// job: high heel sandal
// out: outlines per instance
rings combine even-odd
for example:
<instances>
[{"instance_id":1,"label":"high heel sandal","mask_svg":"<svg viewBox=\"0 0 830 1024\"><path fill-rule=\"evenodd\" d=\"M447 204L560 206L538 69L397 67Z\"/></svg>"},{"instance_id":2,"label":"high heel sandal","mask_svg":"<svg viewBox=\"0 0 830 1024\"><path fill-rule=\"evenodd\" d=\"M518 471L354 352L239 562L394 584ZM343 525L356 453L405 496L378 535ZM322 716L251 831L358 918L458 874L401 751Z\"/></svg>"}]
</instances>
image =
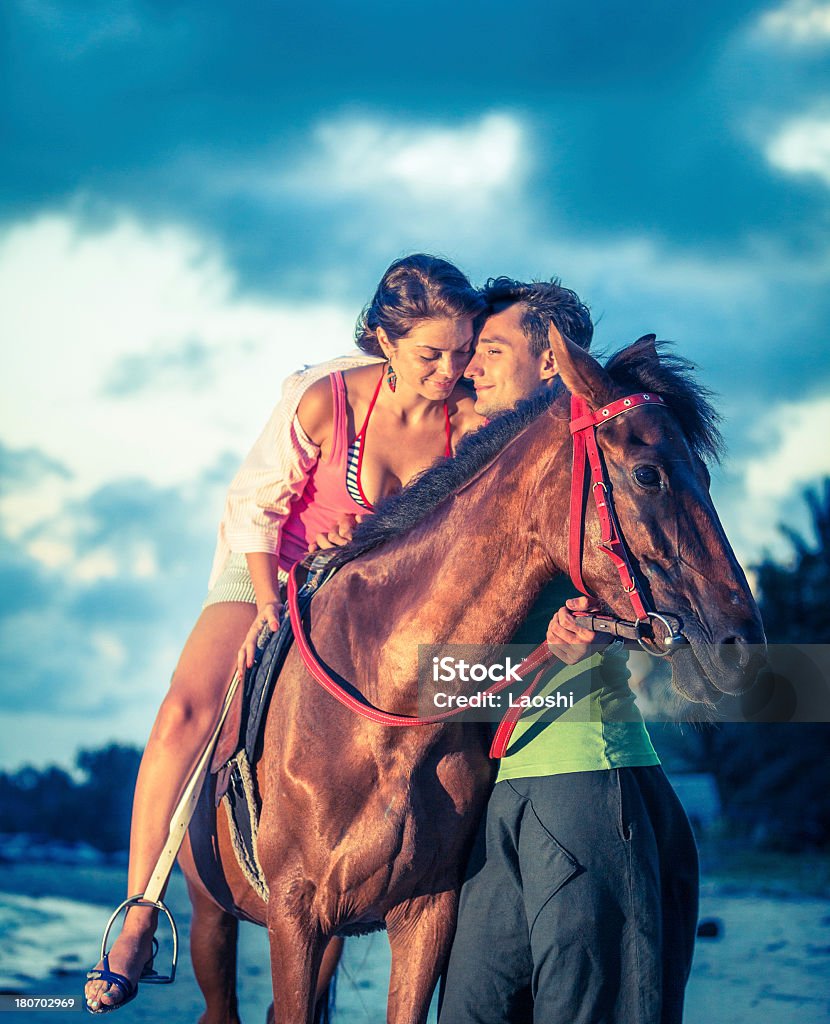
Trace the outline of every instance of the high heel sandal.
<instances>
[{"instance_id":1,"label":"high heel sandal","mask_svg":"<svg viewBox=\"0 0 830 1024\"><path fill-rule=\"evenodd\" d=\"M178 931L171 913L162 901L150 901L139 895L125 900L112 914L106 926L102 939L100 959L103 965L90 971L85 975L89 981L101 981L107 984L116 986L124 996L118 1003L110 1005L97 1000L98 1006L94 1008L85 997L84 1002L85 1009L92 1014L103 1014L119 1009L136 998L138 993L139 983L150 984L171 984L175 979L178 954ZM154 965L159 946L157 939L153 936L151 956L145 964L138 981L134 983L124 975L111 970L109 966L109 951L107 947L108 938L113 925L120 914L133 906L151 907L164 913L171 926L173 947L170 972L166 975L161 975L155 970Z\"/></svg>"}]
</instances>

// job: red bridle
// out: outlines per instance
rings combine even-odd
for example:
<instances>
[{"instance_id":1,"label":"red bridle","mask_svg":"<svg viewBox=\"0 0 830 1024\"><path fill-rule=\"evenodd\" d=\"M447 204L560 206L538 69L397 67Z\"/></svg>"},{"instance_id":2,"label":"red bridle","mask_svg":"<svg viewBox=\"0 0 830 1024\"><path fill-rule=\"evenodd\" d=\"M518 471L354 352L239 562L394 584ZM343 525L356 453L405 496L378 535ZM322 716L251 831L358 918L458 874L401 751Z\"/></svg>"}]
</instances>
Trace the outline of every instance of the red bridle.
<instances>
[{"instance_id":1,"label":"red bridle","mask_svg":"<svg viewBox=\"0 0 830 1024\"><path fill-rule=\"evenodd\" d=\"M662 657L685 640L662 614L647 609L644 596L631 567L617 522L603 461L596 439L596 427L634 408L664 406L663 398L653 393L640 393L621 398L594 412L583 399L572 396L570 429L573 439L573 464L570 506L569 542L569 572L574 585L584 594L588 594L582 576L582 555L585 521L585 480L589 476L601 527L600 549L612 559L634 610L635 622L628 622L608 616L579 616L579 620L595 631L636 640L650 653ZM288 576L288 607L299 652L308 673L342 705L379 725L395 727L437 724L459 715L465 709L455 708L423 718L393 714L374 707L362 698L353 696L331 677L317 657L304 631L299 607L295 565ZM537 673L524 696L530 696L536 688L547 665L556 658L543 642L515 670L521 676ZM514 707L505 715L494 737L490 753L495 759L504 755L523 707ZM668 637L662 641L666 649L661 655L643 644L642 630L653 617L659 619L668 630ZM512 684L507 678L484 691L482 695L497 694Z\"/></svg>"},{"instance_id":2,"label":"red bridle","mask_svg":"<svg viewBox=\"0 0 830 1024\"><path fill-rule=\"evenodd\" d=\"M663 617L647 609L644 595L630 564L628 555L617 520L603 459L596 439L596 428L616 417L635 408L665 406L662 396L652 393L638 393L616 400L593 412L584 399L572 395L570 431L573 439L573 454L569 530L569 571L572 582L585 596L590 596L582 578L582 554L585 520L584 480L589 477L601 528L600 550L610 557L618 572L623 589L628 596L637 622L645 623L652 618L660 618L668 628L670 637L677 635Z\"/></svg>"}]
</instances>

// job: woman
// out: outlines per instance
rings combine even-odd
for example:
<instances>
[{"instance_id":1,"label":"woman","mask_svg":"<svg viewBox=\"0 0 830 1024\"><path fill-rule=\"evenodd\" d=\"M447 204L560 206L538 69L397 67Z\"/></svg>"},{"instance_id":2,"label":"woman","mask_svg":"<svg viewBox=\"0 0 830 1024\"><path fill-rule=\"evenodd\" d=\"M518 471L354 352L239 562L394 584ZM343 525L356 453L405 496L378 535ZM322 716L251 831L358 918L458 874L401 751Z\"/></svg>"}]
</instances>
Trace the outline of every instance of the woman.
<instances>
[{"instance_id":1,"label":"woman","mask_svg":"<svg viewBox=\"0 0 830 1024\"><path fill-rule=\"evenodd\" d=\"M419 254L394 262L384 275L374 297L358 321L357 344L364 352L386 360L328 375L307 388L288 427L279 438L266 430L231 486L222 523L210 592L181 656L144 753L134 796L128 887L129 894L142 893L167 838L169 822L181 792L214 727L229 680L229 668L236 654L239 669L251 666L256 638L265 623L275 630L280 609L279 579L319 535L330 533L345 516L371 513L376 502L401 488L437 458L450 455L460 436L483 422L473 411L473 401L456 386L473 352L473 321L484 305L462 272L444 260ZM85 990L88 1010L107 1013L135 997L139 977L152 958L155 911L132 906L105 965L99 964ZM277 464L279 478L265 479L268 467ZM281 462L267 449L282 444Z\"/></svg>"}]
</instances>

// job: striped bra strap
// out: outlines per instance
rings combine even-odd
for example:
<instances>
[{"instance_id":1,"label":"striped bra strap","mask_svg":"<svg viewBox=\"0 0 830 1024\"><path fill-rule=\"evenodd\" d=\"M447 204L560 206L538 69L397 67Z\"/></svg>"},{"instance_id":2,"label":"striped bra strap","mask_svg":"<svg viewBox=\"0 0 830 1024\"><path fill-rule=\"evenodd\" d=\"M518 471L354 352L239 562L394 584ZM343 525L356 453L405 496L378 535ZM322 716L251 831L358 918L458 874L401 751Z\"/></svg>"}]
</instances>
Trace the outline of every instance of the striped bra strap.
<instances>
[{"instance_id":1,"label":"striped bra strap","mask_svg":"<svg viewBox=\"0 0 830 1024\"><path fill-rule=\"evenodd\" d=\"M363 495L359 474L362 456L362 435L358 435L348 448L346 467L346 488L349 495L357 504L369 511L373 511L373 507Z\"/></svg>"},{"instance_id":2,"label":"striped bra strap","mask_svg":"<svg viewBox=\"0 0 830 1024\"><path fill-rule=\"evenodd\" d=\"M380 391L384 377L383 372L377 385L361 428L354 440L348 447L346 465L346 488L349 495L357 504L369 511L373 511L374 507L363 491L361 483L361 475L364 441L369 420ZM444 401L446 443L445 448L445 456L449 458L452 454L451 439L451 425L448 406Z\"/></svg>"}]
</instances>

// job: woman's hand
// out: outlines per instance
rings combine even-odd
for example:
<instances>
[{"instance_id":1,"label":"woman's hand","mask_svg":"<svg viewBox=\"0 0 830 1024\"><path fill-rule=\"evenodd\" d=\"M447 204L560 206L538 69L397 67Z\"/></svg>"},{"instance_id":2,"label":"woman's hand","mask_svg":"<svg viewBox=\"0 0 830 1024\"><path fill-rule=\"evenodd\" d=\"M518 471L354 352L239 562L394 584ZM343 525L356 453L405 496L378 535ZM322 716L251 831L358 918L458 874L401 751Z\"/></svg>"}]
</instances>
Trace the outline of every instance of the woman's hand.
<instances>
[{"instance_id":1,"label":"woman's hand","mask_svg":"<svg viewBox=\"0 0 830 1024\"><path fill-rule=\"evenodd\" d=\"M340 520L334 529L328 533L320 533L309 546L309 552L336 547L345 546L352 538L355 525L363 521L365 517L361 514L349 514Z\"/></svg>"},{"instance_id":2,"label":"woman's hand","mask_svg":"<svg viewBox=\"0 0 830 1024\"><path fill-rule=\"evenodd\" d=\"M573 665L592 653L592 647L596 647L597 633L578 624L573 613L584 614L596 609L587 595L566 600L566 605L558 610L549 624L546 637L549 651L566 664ZM607 642L608 638L603 634L603 641Z\"/></svg>"},{"instance_id":3,"label":"woman's hand","mask_svg":"<svg viewBox=\"0 0 830 1024\"><path fill-rule=\"evenodd\" d=\"M266 604L258 610L257 617L250 628L243 644L238 653L237 670L240 680L244 677L245 671L253 666L256 649L257 641L263 629L267 626L273 633L279 629L279 616L282 609L282 604L275 601Z\"/></svg>"}]
</instances>

